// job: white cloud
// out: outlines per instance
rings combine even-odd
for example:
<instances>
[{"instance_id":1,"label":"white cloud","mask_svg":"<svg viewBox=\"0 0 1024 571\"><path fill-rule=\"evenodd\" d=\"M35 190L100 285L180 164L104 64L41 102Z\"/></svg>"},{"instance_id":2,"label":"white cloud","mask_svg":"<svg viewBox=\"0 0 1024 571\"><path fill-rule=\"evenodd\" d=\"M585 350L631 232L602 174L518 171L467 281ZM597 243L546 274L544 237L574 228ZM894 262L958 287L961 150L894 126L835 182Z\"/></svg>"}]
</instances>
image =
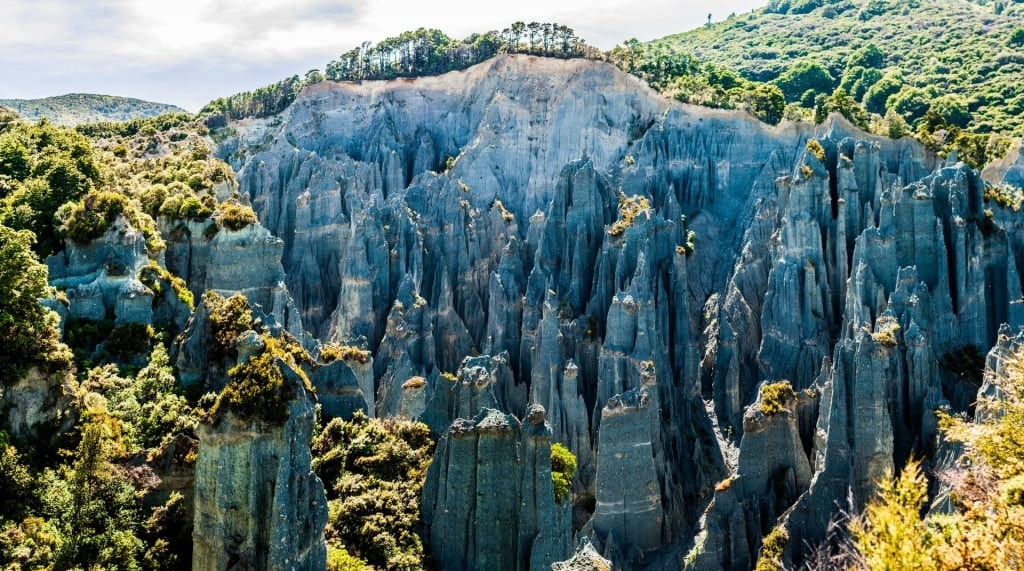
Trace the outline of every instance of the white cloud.
<instances>
[{"instance_id":1,"label":"white cloud","mask_svg":"<svg viewBox=\"0 0 1024 571\"><path fill-rule=\"evenodd\" d=\"M765 0L519 0L512 2L490 3L477 0L450 0L442 3L400 0L3 0L0 4L0 22L5 22L0 42L0 97L34 97L86 90L131 95L195 107L216 96L229 94L240 88L250 89L324 64L362 41L375 41L418 27L439 28L457 39L474 32L502 28L514 21L555 21L569 26L589 42L605 50L628 38L652 39L701 25L710 10L717 21L731 12L747 11Z\"/></svg>"}]
</instances>

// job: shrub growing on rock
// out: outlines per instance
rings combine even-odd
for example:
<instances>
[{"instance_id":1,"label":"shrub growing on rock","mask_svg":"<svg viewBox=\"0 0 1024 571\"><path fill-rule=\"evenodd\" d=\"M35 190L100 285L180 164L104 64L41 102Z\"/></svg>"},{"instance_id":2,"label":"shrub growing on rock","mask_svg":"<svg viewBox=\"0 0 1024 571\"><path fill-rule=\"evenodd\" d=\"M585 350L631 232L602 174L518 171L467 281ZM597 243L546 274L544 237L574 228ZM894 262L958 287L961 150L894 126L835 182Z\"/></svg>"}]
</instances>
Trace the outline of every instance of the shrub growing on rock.
<instances>
[{"instance_id":1,"label":"shrub growing on rock","mask_svg":"<svg viewBox=\"0 0 1024 571\"><path fill-rule=\"evenodd\" d=\"M769 416L780 413L785 410L785 405L790 401L795 398L795 393L790 382L787 380L766 384L762 386L760 393L761 398L760 409L764 414Z\"/></svg>"}]
</instances>

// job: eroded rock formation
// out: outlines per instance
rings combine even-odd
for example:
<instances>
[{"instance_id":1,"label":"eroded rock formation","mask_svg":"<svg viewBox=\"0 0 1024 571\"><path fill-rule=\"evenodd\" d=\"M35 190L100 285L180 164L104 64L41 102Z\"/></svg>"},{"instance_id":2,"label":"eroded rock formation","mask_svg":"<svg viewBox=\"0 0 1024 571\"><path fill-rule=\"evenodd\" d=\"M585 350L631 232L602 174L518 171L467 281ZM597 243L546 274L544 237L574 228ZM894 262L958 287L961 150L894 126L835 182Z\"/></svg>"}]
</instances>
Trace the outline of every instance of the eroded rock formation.
<instances>
[{"instance_id":1,"label":"eroded rock formation","mask_svg":"<svg viewBox=\"0 0 1024 571\"><path fill-rule=\"evenodd\" d=\"M278 117L240 122L219 152L236 166L240 185L269 234L222 235L190 247L191 256L236 260L189 282L253 292L280 326L299 336L369 348L373 383L325 373L325 394L357 394L378 414L421 418L446 437L439 446L424 500L429 543L445 568L525 567L569 558L569 533L547 515L516 519L508 513L548 514L537 501L534 475L498 482L495 470L523 475L525 463L541 464L541 444L525 457L526 440L563 442L579 457L573 493L577 510L591 518L582 531L617 566L664 563L683 547L703 546L700 568L749 568L763 535L781 524L789 531L788 558L823 540L829 522L848 497L862 506L879 474L934 446L936 406L967 407L976 389L942 367L946 355L973 344L984 350L995 344L1000 325L1022 326L1020 266L1024 227L985 198L985 181L963 165L948 165L911 139L891 140L865 134L835 115L822 125L795 122L771 128L742 113L698 108L666 101L635 79L599 62L503 56L462 72L408 81L315 84ZM798 396L781 416L757 417L758 386L786 378ZM517 531L514 539L477 536L470 522L482 513ZM544 436L517 419L537 404L547 412ZM235 279L231 263L263 268L250 283ZM193 266L173 245L175 264Z\"/></svg>"}]
</instances>

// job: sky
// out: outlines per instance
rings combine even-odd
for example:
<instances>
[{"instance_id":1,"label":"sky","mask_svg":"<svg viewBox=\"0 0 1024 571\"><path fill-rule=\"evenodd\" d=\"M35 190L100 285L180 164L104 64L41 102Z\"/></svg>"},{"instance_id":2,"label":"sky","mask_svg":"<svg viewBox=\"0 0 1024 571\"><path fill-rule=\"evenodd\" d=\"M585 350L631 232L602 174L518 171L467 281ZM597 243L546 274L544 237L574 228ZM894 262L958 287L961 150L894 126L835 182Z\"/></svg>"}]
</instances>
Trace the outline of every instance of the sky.
<instances>
[{"instance_id":1,"label":"sky","mask_svg":"<svg viewBox=\"0 0 1024 571\"><path fill-rule=\"evenodd\" d=\"M716 21L760 7L767 0L515 0L504 2L469 0L410 1L400 0L2 0L0 8L0 98L38 98L69 93L95 93L124 96L177 105L193 112L214 98L257 88L315 68L322 70L330 60L367 40L372 42L422 27L439 28L453 38L504 27L515 21L556 22L570 27L590 44L605 50L632 37L645 41L704 25L709 15Z\"/></svg>"}]
</instances>

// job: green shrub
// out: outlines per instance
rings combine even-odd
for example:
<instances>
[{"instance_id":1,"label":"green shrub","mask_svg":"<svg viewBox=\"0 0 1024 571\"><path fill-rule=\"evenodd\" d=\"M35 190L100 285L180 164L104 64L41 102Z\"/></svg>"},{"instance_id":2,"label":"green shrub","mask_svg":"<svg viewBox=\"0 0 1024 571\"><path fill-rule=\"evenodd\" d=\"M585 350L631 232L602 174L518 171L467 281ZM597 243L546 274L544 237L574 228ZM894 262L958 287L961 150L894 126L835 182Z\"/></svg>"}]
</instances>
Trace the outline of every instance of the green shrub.
<instances>
[{"instance_id":1,"label":"green shrub","mask_svg":"<svg viewBox=\"0 0 1024 571\"><path fill-rule=\"evenodd\" d=\"M294 397L293 388L287 384L279 361L280 355L270 347L229 370L228 374L230 381L225 387L210 410L207 418L214 421L223 410L229 410L242 419L252 419L257 418L273 424L280 424L287 420L288 416L287 402ZM264 339L265 343L273 339Z\"/></svg>"},{"instance_id":2,"label":"green shrub","mask_svg":"<svg viewBox=\"0 0 1024 571\"><path fill-rule=\"evenodd\" d=\"M818 140L812 138L807 141L806 146L806 150L824 165L825 157L826 157L824 148Z\"/></svg>"},{"instance_id":3,"label":"green shrub","mask_svg":"<svg viewBox=\"0 0 1024 571\"><path fill-rule=\"evenodd\" d=\"M362 364L368 363L371 355L370 351L361 349L355 346L343 345L336 343L329 343L322 347L320 354L320 360L324 363L330 363L340 359L349 362L356 362Z\"/></svg>"},{"instance_id":4,"label":"green shrub","mask_svg":"<svg viewBox=\"0 0 1024 571\"><path fill-rule=\"evenodd\" d=\"M423 548L416 530L419 520L420 497L425 476L434 448L429 429L425 424L393 419L369 419L360 411L350 420L332 419L312 442L313 467L327 489L329 512L329 522L325 532L330 550L344 549L345 555L336 552L338 563L358 566L362 561L379 569L423 569Z\"/></svg>"},{"instance_id":5,"label":"green shrub","mask_svg":"<svg viewBox=\"0 0 1024 571\"><path fill-rule=\"evenodd\" d=\"M127 198L119 193L107 191L93 191L88 194L77 204L70 208L70 212L63 210L59 211L58 216L63 218L62 232L64 236L78 243L88 243L101 237L118 216L127 214L133 209Z\"/></svg>"},{"instance_id":6,"label":"green shrub","mask_svg":"<svg viewBox=\"0 0 1024 571\"><path fill-rule=\"evenodd\" d=\"M575 475L577 468L577 458L566 447L556 442L551 445L551 464L552 480L554 491L556 501L560 504L571 495L571 482Z\"/></svg>"},{"instance_id":7,"label":"green shrub","mask_svg":"<svg viewBox=\"0 0 1024 571\"><path fill-rule=\"evenodd\" d=\"M104 350L120 361L126 361L137 355L149 351L151 340L154 334L152 326L135 323L127 323L113 328L104 343Z\"/></svg>"},{"instance_id":8,"label":"green shrub","mask_svg":"<svg viewBox=\"0 0 1024 571\"><path fill-rule=\"evenodd\" d=\"M254 321L251 310L245 297L241 294L236 294L226 299L215 292L208 290L204 295L203 301L209 314L211 329L212 343L210 347L211 358L231 357L235 356L235 346L238 336L254 327Z\"/></svg>"},{"instance_id":9,"label":"green shrub","mask_svg":"<svg viewBox=\"0 0 1024 571\"><path fill-rule=\"evenodd\" d=\"M257 217L255 212L250 206L237 203L238 202L229 202L221 205L219 215L217 218L220 225L232 231L238 231L249 225L257 223Z\"/></svg>"},{"instance_id":10,"label":"green shrub","mask_svg":"<svg viewBox=\"0 0 1024 571\"><path fill-rule=\"evenodd\" d=\"M763 539L758 559L755 567L755 571L776 571L785 569L783 559L785 548L789 540L789 535L786 529L781 526L777 526Z\"/></svg>"},{"instance_id":11,"label":"green shrub","mask_svg":"<svg viewBox=\"0 0 1024 571\"><path fill-rule=\"evenodd\" d=\"M769 416L777 414L786 410L786 405L790 402L795 399L795 393L790 382L787 380L777 382L764 384L761 388L760 393L760 409L762 413Z\"/></svg>"},{"instance_id":12,"label":"green shrub","mask_svg":"<svg viewBox=\"0 0 1024 571\"><path fill-rule=\"evenodd\" d=\"M139 281L155 292L154 304L166 293L164 284L168 284L180 302L186 305L190 311L194 309L194 296L183 279L170 273L167 269L161 266L155 261L150 260L147 264L139 273Z\"/></svg>"}]
</instances>

